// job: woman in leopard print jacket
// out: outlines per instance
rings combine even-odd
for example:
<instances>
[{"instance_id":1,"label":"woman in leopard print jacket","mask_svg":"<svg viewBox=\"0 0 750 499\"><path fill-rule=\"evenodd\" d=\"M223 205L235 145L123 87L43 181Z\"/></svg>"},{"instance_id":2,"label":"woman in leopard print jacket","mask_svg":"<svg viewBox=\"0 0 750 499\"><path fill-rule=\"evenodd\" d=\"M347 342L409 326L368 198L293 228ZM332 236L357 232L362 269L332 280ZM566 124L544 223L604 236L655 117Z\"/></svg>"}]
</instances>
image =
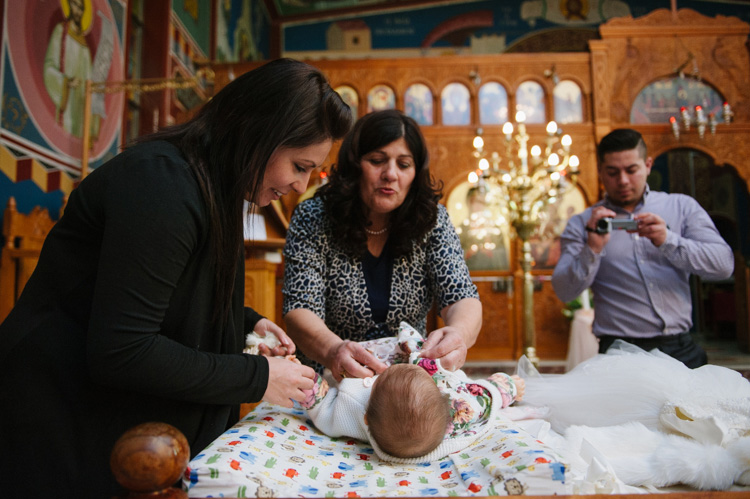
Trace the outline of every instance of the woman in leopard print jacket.
<instances>
[{"instance_id":1,"label":"woman in leopard print jacket","mask_svg":"<svg viewBox=\"0 0 750 499\"><path fill-rule=\"evenodd\" d=\"M467 349L474 343L481 326L481 306L476 287L471 281L459 239L443 205L439 204L441 186L436 184L429 171L426 145L416 122L397 110L373 112L360 119L343 143L328 182L319 188L315 197L300 204L293 214L285 245L284 318L288 332L302 353L301 358L319 368L328 367L335 378L371 376L385 369L385 365L356 342L395 335L401 320L414 324L427 338L422 352L426 357L438 359L448 369L459 369L465 361ZM446 326L425 332L427 316L434 303Z\"/></svg>"}]
</instances>

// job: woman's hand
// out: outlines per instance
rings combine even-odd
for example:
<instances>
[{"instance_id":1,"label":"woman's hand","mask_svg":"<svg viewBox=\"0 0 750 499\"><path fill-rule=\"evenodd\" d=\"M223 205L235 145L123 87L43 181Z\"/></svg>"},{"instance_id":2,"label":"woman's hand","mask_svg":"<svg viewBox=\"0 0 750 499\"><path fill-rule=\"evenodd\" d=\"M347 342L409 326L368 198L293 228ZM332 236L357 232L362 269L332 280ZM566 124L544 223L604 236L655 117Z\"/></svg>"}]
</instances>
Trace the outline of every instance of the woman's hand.
<instances>
[{"instance_id":1,"label":"woman's hand","mask_svg":"<svg viewBox=\"0 0 750 499\"><path fill-rule=\"evenodd\" d=\"M430 332L423 346L421 357L435 359L440 359L443 368L453 371L462 367L466 360L468 348L474 344L481 328L482 320L482 304L477 298L465 298L441 309L441 313L445 326Z\"/></svg>"},{"instance_id":2,"label":"woman's hand","mask_svg":"<svg viewBox=\"0 0 750 499\"><path fill-rule=\"evenodd\" d=\"M315 373L313 369L298 363L292 362L286 359L273 357L267 357L269 368L269 375L267 388L262 398L264 401L285 407L293 407L293 399L301 403L306 400L310 391L313 387Z\"/></svg>"},{"instance_id":3,"label":"woman's hand","mask_svg":"<svg viewBox=\"0 0 750 499\"><path fill-rule=\"evenodd\" d=\"M430 332L423 346L422 351L420 356L424 358L439 359L443 368L453 371L463 366L465 362L468 349L464 339L465 335L456 327L447 326Z\"/></svg>"},{"instance_id":4,"label":"woman's hand","mask_svg":"<svg viewBox=\"0 0 750 499\"><path fill-rule=\"evenodd\" d=\"M335 379L340 382L344 377L357 378L366 378L382 372L388 367L358 343L347 340L344 340L337 344L332 350L326 365L331 371Z\"/></svg>"},{"instance_id":5,"label":"woman's hand","mask_svg":"<svg viewBox=\"0 0 750 499\"><path fill-rule=\"evenodd\" d=\"M263 338L269 333L273 334L280 341L280 345L271 349L266 345L262 343L258 345L258 350L261 355L272 357L275 356L284 356L294 354L296 347L294 343L280 327L269 319L264 318L257 322L254 328L254 332Z\"/></svg>"}]
</instances>

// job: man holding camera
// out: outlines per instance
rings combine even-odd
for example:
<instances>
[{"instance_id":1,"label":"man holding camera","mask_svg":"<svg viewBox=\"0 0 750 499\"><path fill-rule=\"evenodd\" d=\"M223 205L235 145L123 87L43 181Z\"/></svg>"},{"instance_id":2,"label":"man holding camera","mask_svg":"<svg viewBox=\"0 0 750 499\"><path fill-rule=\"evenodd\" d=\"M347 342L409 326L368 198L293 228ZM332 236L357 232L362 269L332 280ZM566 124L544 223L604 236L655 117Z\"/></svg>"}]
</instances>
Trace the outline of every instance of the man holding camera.
<instances>
[{"instance_id":1,"label":"man holding camera","mask_svg":"<svg viewBox=\"0 0 750 499\"><path fill-rule=\"evenodd\" d=\"M598 173L606 193L604 199L569 220L561 239L561 256L553 274L552 283L558 297L565 302L573 300L589 287L593 290L595 317L592 331L599 339L599 353L606 352L615 340L621 339L647 350L656 348L694 368L708 363L706 352L694 342L689 332L692 325L692 309L689 276L695 274L705 279L718 280L728 278L733 273L734 263L732 250L719 234L708 214L692 197L649 190L647 183L652 164L640 133L630 129L617 129L605 136L597 147Z\"/></svg>"}]
</instances>

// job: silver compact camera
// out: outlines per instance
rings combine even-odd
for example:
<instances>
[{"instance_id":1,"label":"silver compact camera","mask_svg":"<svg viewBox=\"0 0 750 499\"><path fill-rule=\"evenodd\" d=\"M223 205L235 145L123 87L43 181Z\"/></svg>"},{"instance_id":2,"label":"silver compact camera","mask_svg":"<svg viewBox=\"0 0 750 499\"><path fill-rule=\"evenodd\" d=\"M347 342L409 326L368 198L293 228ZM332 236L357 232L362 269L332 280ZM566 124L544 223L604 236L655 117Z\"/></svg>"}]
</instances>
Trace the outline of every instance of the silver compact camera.
<instances>
[{"instance_id":1,"label":"silver compact camera","mask_svg":"<svg viewBox=\"0 0 750 499\"><path fill-rule=\"evenodd\" d=\"M605 217L598 220L595 232L601 235L610 233L613 230L619 230L634 231L638 229L638 221L633 219Z\"/></svg>"}]
</instances>

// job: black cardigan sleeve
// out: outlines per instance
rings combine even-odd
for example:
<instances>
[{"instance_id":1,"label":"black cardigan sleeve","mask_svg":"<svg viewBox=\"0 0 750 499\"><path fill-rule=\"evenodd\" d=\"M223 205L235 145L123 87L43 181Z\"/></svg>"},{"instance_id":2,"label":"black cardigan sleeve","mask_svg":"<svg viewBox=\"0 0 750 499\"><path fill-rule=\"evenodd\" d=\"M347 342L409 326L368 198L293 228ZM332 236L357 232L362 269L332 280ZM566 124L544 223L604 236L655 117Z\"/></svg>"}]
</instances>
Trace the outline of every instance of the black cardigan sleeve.
<instances>
[{"instance_id":1,"label":"black cardigan sleeve","mask_svg":"<svg viewBox=\"0 0 750 499\"><path fill-rule=\"evenodd\" d=\"M163 142L136 146L135 152L121 154L111 165L96 170L77 190L73 207L101 229L101 244L87 337L87 358L92 377L102 384L191 402L223 404L259 401L268 386L268 362L264 357L232 352L224 345L237 345L237 340L216 340L229 334L234 338L244 330L243 324L227 325L232 331L212 328L209 321L200 320L212 311L213 275L207 249L207 215L198 186L188 166L175 148ZM164 317L180 317L180 313L197 320L185 320L179 330L163 330Z\"/></svg>"},{"instance_id":2,"label":"black cardigan sleeve","mask_svg":"<svg viewBox=\"0 0 750 499\"><path fill-rule=\"evenodd\" d=\"M249 307L244 307L244 333L247 334L251 333L258 322L265 317L263 316L253 309Z\"/></svg>"}]
</instances>

